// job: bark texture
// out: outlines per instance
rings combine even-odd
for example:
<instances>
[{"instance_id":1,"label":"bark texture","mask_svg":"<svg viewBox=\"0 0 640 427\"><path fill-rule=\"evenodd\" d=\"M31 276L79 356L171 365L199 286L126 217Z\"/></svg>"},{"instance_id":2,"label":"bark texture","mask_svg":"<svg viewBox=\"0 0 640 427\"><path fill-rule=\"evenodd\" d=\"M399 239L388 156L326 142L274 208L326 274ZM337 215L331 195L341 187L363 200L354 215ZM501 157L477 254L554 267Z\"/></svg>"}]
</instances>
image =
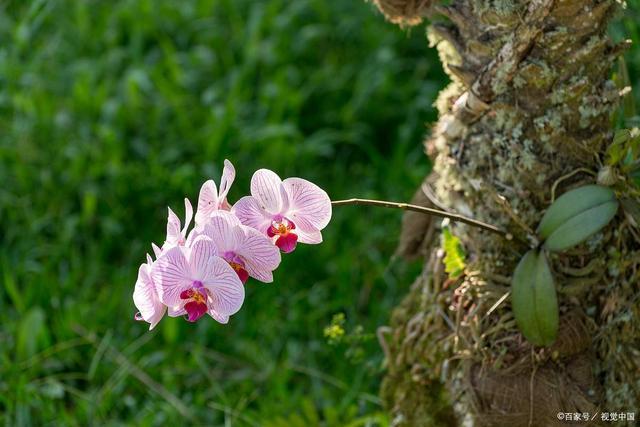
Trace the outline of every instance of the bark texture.
<instances>
[{"instance_id":1,"label":"bark texture","mask_svg":"<svg viewBox=\"0 0 640 427\"><path fill-rule=\"evenodd\" d=\"M621 209L609 226L580 246L550 257L560 300L560 336L551 348L533 347L519 334L510 308L509 281L519 258L536 243L534 229L555 197L572 188L597 181L612 186L620 197L634 197L623 180L604 166L604 153L612 138L611 117L621 93L611 81L611 66L628 43L614 44L606 34L607 24L619 5L611 0L454 0L447 5L421 2L420 17L430 17L428 35L452 81L435 102L441 116L426 143L427 152L435 159L434 170L413 201L454 211L504 228L516 237L511 241L462 224L452 224L453 233L460 238L468 254L465 275L451 280L444 271L438 223L414 213L406 217L399 253L409 256L419 254L425 258L424 270L392 317L390 332L385 335L388 371L381 391L395 426L549 426L566 425L556 417L558 412L588 413L637 411L640 400L640 232ZM393 0L395 11L402 11L401 1ZM410 23L418 22L413 8ZM409 23L396 15L393 22Z\"/></svg>"}]
</instances>

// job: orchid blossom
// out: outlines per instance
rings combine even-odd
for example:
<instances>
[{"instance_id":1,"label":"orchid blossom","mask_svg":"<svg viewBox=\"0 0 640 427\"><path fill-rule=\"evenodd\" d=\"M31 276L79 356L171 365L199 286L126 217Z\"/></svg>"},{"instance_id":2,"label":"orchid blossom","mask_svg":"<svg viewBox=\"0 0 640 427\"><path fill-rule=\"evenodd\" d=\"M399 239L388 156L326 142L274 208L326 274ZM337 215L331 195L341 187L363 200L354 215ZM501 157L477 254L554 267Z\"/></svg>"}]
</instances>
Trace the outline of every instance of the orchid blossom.
<instances>
[{"instance_id":1,"label":"orchid blossom","mask_svg":"<svg viewBox=\"0 0 640 427\"><path fill-rule=\"evenodd\" d=\"M251 182L251 196L246 196L242 198L233 206L232 211L242 223L257 230L271 238L275 244L285 253L291 252L295 249L297 242L309 244L317 244L322 242L321 230L329 223L332 213L331 202L326 192L316 185L306 180L299 178L288 178L282 181L278 175L268 169L260 169L254 173Z\"/></svg>"},{"instance_id":2,"label":"orchid blossom","mask_svg":"<svg viewBox=\"0 0 640 427\"><path fill-rule=\"evenodd\" d=\"M219 211L211 214L210 219L204 229L203 234L208 237L215 243L218 255L227 261L236 272L244 284L250 276L262 282L273 282L273 276L272 271L276 269L280 263L281 259L279 251L268 238L256 230L241 224L240 220L229 212Z\"/></svg>"},{"instance_id":3,"label":"orchid blossom","mask_svg":"<svg viewBox=\"0 0 640 427\"><path fill-rule=\"evenodd\" d=\"M207 313L220 323L227 323L230 317L240 309L244 300L244 285L249 277L268 283L273 281L273 272L281 262L280 250L286 253L293 251L298 242L313 244L322 242L321 230L328 224L332 213L331 202L326 192L314 184L301 178L288 178L282 181L274 172L264 169L255 172L251 181L251 196L242 197L233 207L227 202L227 195L235 177L235 168L225 159L219 190L213 180L206 181L200 190L194 228L188 231L193 217L193 208L189 200L185 198L185 220L183 225L175 213L169 208L166 239L162 246L152 245L156 261L147 255L147 263L140 267L133 295L134 302L139 311L134 318L148 322L152 330L167 312L170 317L185 316L189 322L195 322Z\"/></svg>"},{"instance_id":4,"label":"orchid blossom","mask_svg":"<svg viewBox=\"0 0 640 427\"><path fill-rule=\"evenodd\" d=\"M169 315L173 317L187 314L187 321L195 322L206 313L221 323L227 323L230 315L234 314L241 308L244 298L244 288L236 272L226 261L216 255L216 245L211 239L205 236L198 236L189 247L176 246L169 249L154 263L151 272L151 279L157 284L160 301L169 307Z\"/></svg>"},{"instance_id":5,"label":"orchid blossom","mask_svg":"<svg viewBox=\"0 0 640 427\"><path fill-rule=\"evenodd\" d=\"M230 188L235 178L235 169L231 162L225 159L223 171L220 182L220 186L219 193L214 180L207 180L202 186L199 195L197 210L195 217L196 227L201 228L206 224L211 214L218 210L230 210L231 207L226 198Z\"/></svg>"},{"instance_id":6,"label":"orchid blossom","mask_svg":"<svg viewBox=\"0 0 640 427\"><path fill-rule=\"evenodd\" d=\"M163 317L166 312L167 308L159 299L157 288L150 274L153 263L151 257L147 254L147 263L141 265L138 272L138 278L135 285L133 296L134 303L139 311L135 316L135 320L143 320L150 324L149 330L153 329Z\"/></svg>"}]
</instances>

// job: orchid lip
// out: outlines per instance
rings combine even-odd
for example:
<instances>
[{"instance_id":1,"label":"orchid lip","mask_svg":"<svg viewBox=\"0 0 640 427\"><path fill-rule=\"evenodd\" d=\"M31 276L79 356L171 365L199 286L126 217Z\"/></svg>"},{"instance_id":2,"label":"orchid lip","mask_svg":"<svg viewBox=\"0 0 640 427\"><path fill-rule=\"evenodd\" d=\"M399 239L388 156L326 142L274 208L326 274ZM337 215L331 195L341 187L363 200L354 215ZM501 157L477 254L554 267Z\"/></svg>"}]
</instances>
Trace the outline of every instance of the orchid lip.
<instances>
[{"instance_id":1,"label":"orchid lip","mask_svg":"<svg viewBox=\"0 0 640 427\"><path fill-rule=\"evenodd\" d=\"M202 282L195 280L197 281L193 281L193 287L189 289L183 290L180 294L180 298L184 300L189 300L185 303L184 308L187 312L186 320L190 322L195 322L207 312L207 296L203 290Z\"/></svg>"},{"instance_id":2,"label":"orchid lip","mask_svg":"<svg viewBox=\"0 0 640 427\"><path fill-rule=\"evenodd\" d=\"M287 233L282 235L277 239L275 243L277 247L281 249L283 253L288 253L292 252L295 248L297 244L298 236L294 233Z\"/></svg>"},{"instance_id":3,"label":"orchid lip","mask_svg":"<svg viewBox=\"0 0 640 427\"><path fill-rule=\"evenodd\" d=\"M296 229L294 222L285 217L281 216L277 216L273 218L271 225L267 230L267 235L270 237L280 236L284 236L288 234L292 230Z\"/></svg>"},{"instance_id":4,"label":"orchid lip","mask_svg":"<svg viewBox=\"0 0 640 427\"><path fill-rule=\"evenodd\" d=\"M190 322L195 322L205 314L207 310L207 306L205 303L193 300L187 303L184 308L187 312L186 320Z\"/></svg>"}]
</instances>

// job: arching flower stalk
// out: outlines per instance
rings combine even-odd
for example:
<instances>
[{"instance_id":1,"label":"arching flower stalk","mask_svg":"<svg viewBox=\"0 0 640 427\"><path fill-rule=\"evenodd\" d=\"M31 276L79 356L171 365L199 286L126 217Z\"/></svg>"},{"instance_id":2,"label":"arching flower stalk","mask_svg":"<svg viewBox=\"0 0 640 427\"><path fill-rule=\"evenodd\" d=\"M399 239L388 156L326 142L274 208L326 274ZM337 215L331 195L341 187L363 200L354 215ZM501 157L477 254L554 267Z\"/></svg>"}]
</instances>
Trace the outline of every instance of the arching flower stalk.
<instances>
[{"instance_id":1,"label":"arching flower stalk","mask_svg":"<svg viewBox=\"0 0 640 427\"><path fill-rule=\"evenodd\" d=\"M260 169L253 174L250 189L251 195L242 197L232 206L226 197L236 176L232 163L225 159L219 190L213 180L205 181L200 191L194 229L188 230L194 215L191 203L185 198L185 225L169 207L166 239L161 248L152 243L156 261L147 255L147 262L141 265L133 295L134 303L139 311L134 318L150 323L150 329L154 328L167 312L170 317L185 316L187 321L194 322L208 314L220 323L227 323L230 317L240 309L244 300L244 286L251 278L267 283L273 282L273 272L280 265L281 253L291 253L298 244L318 244L322 242L322 231L328 224L332 215L332 205L361 204L411 210L459 221L497 233L508 239L512 238L510 234L491 225L455 214L406 204L374 200L354 199L332 202L326 192L316 185L306 180L294 177L281 180L278 175L268 169Z\"/></svg>"}]
</instances>

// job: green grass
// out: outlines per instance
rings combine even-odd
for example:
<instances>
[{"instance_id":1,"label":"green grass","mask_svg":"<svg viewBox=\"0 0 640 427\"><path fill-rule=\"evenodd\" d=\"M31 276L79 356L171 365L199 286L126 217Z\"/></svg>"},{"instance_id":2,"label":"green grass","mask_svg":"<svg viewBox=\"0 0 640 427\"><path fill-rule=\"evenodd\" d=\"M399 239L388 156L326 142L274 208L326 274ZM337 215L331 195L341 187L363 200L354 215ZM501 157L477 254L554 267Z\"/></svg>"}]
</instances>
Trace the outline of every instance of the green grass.
<instances>
[{"instance_id":1,"label":"green grass","mask_svg":"<svg viewBox=\"0 0 640 427\"><path fill-rule=\"evenodd\" d=\"M365 2L334 0L265 1L237 0L179 2L166 0L75 1L4 2L0 11L0 178L0 413L5 425L183 425L186 416L193 424L289 426L383 425L377 393L383 355L371 334L385 322L420 267L390 260L397 240L400 213L361 207L338 207L321 246L303 246L285 258L273 285L248 284L245 306L227 327L206 319L193 326L181 319L164 319L152 334L133 319L132 291L138 268L151 241L163 241L167 204L181 214L184 195L195 201L202 181L219 178L224 157L235 163L239 177L231 192L232 202L247 192L252 172L264 166L284 176L301 176L320 184L334 199L356 196L408 200L428 169L419 141L436 114L431 105L444 78L433 49L428 49L421 29L407 34L388 24ZM363 338L329 346L322 330L339 312L345 313L347 333L361 325Z\"/></svg>"},{"instance_id":2,"label":"green grass","mask_svg":"<svg viewBox=\"0 0 640 427\"><path fill-rule=\"evenodd\" d=\"M202 181L219 178L224 157L235 163L239 175L229 197L234 201L246 192L252 171L265 166L284 176L300 176L318 183L335 199L358 196L407 201L430 168L419 143L436 114L431 104L446 82L434 50L427 47L422 28L406 33L388 24L365 2L340 0L198 0L118 0L108 1L37 0L0 2L0 282L0 420L6 426L167 425L201 424L224 426L380 426L388 424L376 394L382 372L382 353L372 334L384 324L421 267L392 259L400 224L400 213L363 207L337 207L321 246L302 246L284 259L273 285L248 284L244 308L226 327L206 319L192 326L181 319L164 319L153 333L133 320L132 293L138 267L151 243L163 241L167 204L182 215L182 197L195 201ZM336 313L344 313L348 339L331 345L322 333ZM639 88L640 49L627 54L632 84ZM638 22L628 18L616 31L638 40Z\"/></svg>"}]
</instances>

